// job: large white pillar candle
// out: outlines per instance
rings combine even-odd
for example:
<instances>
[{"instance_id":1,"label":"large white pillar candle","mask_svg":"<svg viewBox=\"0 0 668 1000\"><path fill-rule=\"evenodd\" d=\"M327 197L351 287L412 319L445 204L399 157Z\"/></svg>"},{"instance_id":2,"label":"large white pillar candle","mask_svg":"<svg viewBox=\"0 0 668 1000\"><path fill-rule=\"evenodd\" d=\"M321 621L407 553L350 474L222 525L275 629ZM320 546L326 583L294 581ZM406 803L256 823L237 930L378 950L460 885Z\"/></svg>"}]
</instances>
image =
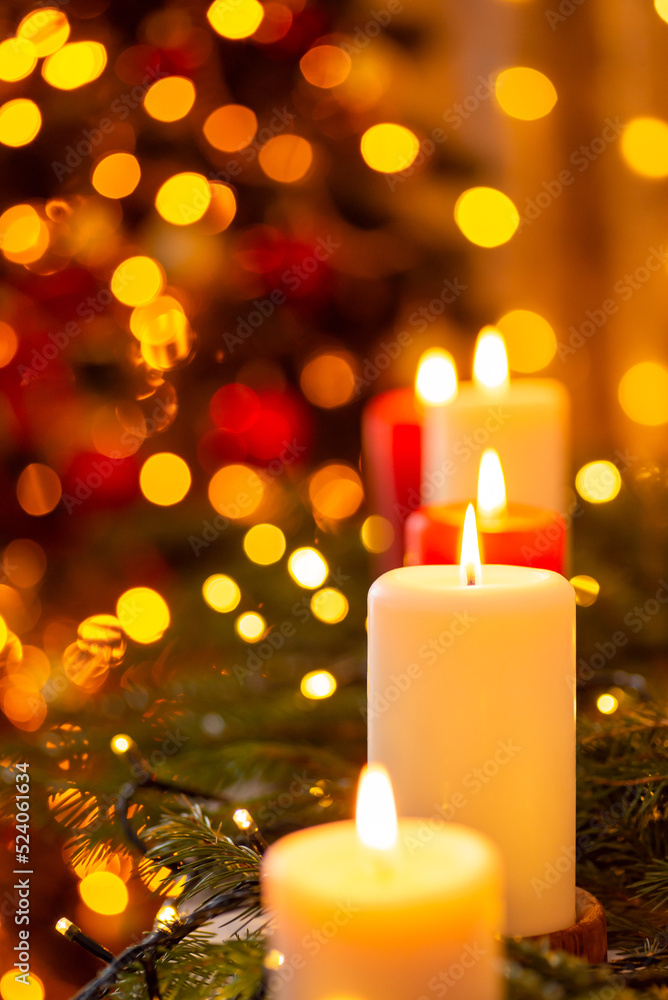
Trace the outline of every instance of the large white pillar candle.
<instances>
[{"instance_id":1,"label":"large white pillar candle","mask_svg":"<svg viewBox=\"0 0 668 1000\"><path fill-rule=\"evenodd\" d=\"M497 936L502 925L502 890L498 850L484 837L455 823L424 836L420 819L397 820L387 776L372 767L360 784L357 822L337 822L289 834L267 850L263 863L263 895L273 921L270 943L270 996L279 1000L397 1000L446 995L453 1000L500 1000L502 989Z\"/></svg>"},{"instance_id":2,"label":"large white pillar candle","mask_svg":"<svg viewBox=\"0 0 668 1000\"><path fill-rule=\"evenodd\" d=\"M565 387L557 380L545 378L509 379L503 339L496 331L487 328L481 332L476 349L473 381L460 383L457 397L446 406L435 406L424 398L421 493L425 504L469 501L475 497L478 466L483 450L492 447L499 453L504 470L509 501L562 512L564 508L568 467L569 400Z\"/></svg>"},{"instance_id":3,"label":"large white pillar candle","mask_svg":"<svg viewBox=\"0 0 668 1000\"><path fill-rule=\"evenodd\" d=\"M500 846L505 865L507 888L507 932L513 935L543 934L570 926L575 919L575 604L573 588L564 577L548 570L511 566L485 565L462 575L460 567L428 565L399 568L379 577L369 594L369 760L384 763L391 776L400 815L429 817L427 828L439 829L447 819L479 829Z\"/></svg>"}]
</instances>

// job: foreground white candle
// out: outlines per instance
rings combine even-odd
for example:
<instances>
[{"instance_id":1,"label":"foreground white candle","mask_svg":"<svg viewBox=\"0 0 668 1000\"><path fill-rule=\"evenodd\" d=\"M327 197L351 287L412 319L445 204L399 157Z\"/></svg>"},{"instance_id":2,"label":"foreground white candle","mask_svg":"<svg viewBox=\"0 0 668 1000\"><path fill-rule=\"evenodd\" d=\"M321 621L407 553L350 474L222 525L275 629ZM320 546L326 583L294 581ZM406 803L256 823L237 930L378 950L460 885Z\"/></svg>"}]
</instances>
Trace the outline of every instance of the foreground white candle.
<instances>
[{"instance_id":1,"label":"foreground white candle","mask_svg":"<svg viewBox=\"0 0 668 1000\"><path fill-rule=\"evenodd\" d=\"M356 822L338 822L304 830L281 839L266 852L263 864L263 896L273 918L270 997L282 1000L410 1000L421 996L446 995L453 1000L499 1000L502 990L497 935L502 925L502 892L498 851L486 838L455 823L424 835L422 820L404 819L398 823L387 775L372 766L360 783Z\"/></svg>"},{"instance_id":2,"label":"foreground white candle","mask_svg":"<svg viewBox=\"0 0 668 1000\"><path fill-rule=\"evenodd\" d=\"M369 759L384 763L391 775L400 815L429 816L429 828L438 828L446 818L481 830L500 845L504 862L507 886L507 932L514 935L542 934L571 926L575 917L575 651L574 646L575 604L573 587L562 576L550 571L511 566L479 565L474 556L465 556L463 566L411 566L387 572L374 583L369 594Z\"/></svg>"},{"instance_id":3,"label":"foreground white candle","mask_svg":"<svg viewBox=\"0 0 668 1000\"><path fill-rule=\"evenodd\" d=\"M559 511L564 509L568 457L569 401L565 387L557 380L545 378L510 379L502 336L489 327L481 332L476 348L473 381L460 383L457 395L447 406L433 405L427 396L421 397L425 408L423 430L421 494L424 504L467 501L476 495L476 479L480 458L485 448L492 447L498 452L504 469L509 501Z\"/></svg>"}]
</instances>

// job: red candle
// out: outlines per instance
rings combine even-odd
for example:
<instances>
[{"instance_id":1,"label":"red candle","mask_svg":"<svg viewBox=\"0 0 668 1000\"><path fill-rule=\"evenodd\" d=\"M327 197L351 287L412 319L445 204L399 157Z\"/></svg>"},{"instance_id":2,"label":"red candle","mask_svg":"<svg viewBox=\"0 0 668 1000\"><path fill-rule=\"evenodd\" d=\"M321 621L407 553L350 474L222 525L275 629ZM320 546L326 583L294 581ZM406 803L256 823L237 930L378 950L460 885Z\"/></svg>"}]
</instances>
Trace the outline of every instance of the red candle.
<instances>
[{"instance_id":1,"label":"red candle","mask_svg":"<svg viewBox=\"0 0 668 1000\"><path fill-rule=\"evenodd\" d=\"M483 454L480 467L477 520L482 562L490 564L525 565L564 573L566 552L566 523L559 513L517 503L506 504L503 477L497 453L490 449ZM405 565L455 564L459 562L463 526L468 503L423 507L409 515L405 527Z\"/></svg>"},{"instance_id":2,"label":"red candle","mask_svg":"<svg viewBox=\"0 0 668 1000\"><path fill-rule=\"evenodd\" d=\"M415 388L397 389L380 394L371 400L365 408L362 421L363 461L370 511L390 521L395 538L389 549L379 555L376 567L380 573L403 565L404 527L407 516L421 506L423 485L426 499L435 492L432 484L422 484L422 445L424 402L439 410L457 395L457 375L454 361L448 352L435 347L423 355L418 366Z\"/></svg>"},{"instance_id":3,"label":"red candle","mask_svg":"<svg viewBox=\"0 0 668 1000\"><path fill-rule=\"evenodd\" d=\"M387 519L394 529L394 541L388 550L378 556L378 566L380 573L403 564L403 533L406 510L416 510L420 500L422 414L419 408L412 388L401 388L380 394L373 398L365 408L362 427L363 443L363 461L370 511Z\"/></svg>"}]
</instances>

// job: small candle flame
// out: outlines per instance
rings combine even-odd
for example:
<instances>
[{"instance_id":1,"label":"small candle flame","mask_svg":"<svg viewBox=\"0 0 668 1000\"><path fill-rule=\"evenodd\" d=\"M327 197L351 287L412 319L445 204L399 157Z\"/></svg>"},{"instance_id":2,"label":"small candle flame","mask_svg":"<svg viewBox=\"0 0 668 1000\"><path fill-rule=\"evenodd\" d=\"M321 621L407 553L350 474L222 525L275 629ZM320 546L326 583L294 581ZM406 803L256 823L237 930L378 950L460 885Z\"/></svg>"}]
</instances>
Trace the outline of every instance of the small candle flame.
<instances>
[{"instance_id":1,"label":"small candle flame","mask_svg":"<svg viewBox=\"0 0 668 1000\"><path fill-rule=\"evenodd\" d=\"M504 339L500 332L493 327L487 326L480 331L475 348L473 372L474 381L481 387L488 389L501 389L509 384L509 373L507 353Z\"/></svg>"},{"instance_id":2,"label":"small candle flame","mask_svg":"<svg viewBox=\"0 0 668 1000\"><path fill-rule=\"evenodd\" d=\"M359 839L365 846L380 851L390 851L396 846L398 834L397 814L391 782L387 771L381 764L369 764L362 770L358 788L356 810L356 826Z\"/></svg>"},{"instance_id":3,"label":"small candle flame","mask_svg":"<svg viewBox=\"0 0 668 1000\"><path fill-rule=\"evenodd\" d=\"M454 360L449 352L439 348L432 348L424 353L420 359L417 371L415 385L416 393L421 402L431 405L444 405L450 402L456 397L458 390L457 372Z\"/></svg>"},{"instance_id":4,"label":"small candle flame","mask_svg":"<svg viewBox=\"0 0 668 1000\"><path fill-rule=\"evenodd\" d=\"M460 563L462 584L466 586L477 585L481 583L482 574L476 520L473 505L469 504L466 511L463 530Z\"/></svg>"},{"instance_id":5,"label":"small candle flame","mask_svg":"<svg viewBox=\"0 0 668 1000\"><path fill-rule=\"evenodd\" d=\"M505 513L507 504L504 476L498 453L493 449L486 449L481 458L479 469L477 501L477 511L480 516L497 517Z\"/></svg>"}]
</instances>

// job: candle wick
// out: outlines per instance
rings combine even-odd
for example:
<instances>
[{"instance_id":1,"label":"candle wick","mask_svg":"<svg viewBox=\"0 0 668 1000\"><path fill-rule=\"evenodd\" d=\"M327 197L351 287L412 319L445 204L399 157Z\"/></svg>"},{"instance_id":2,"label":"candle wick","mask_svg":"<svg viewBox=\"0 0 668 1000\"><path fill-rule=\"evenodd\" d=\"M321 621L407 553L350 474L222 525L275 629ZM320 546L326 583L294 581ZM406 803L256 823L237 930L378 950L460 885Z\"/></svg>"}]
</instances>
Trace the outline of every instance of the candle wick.
<instances>
[{"instance_id":1,"label":"candle wick","mask_svg":"<svg viewBox=\"0 0 668 1000\"><path fill-rule=\"evenodd\" d=\"M466 563L466 578L467 586L472 586L476 584L475 575L475 567L473 563Z\"/></svg>"}]
</instances>

